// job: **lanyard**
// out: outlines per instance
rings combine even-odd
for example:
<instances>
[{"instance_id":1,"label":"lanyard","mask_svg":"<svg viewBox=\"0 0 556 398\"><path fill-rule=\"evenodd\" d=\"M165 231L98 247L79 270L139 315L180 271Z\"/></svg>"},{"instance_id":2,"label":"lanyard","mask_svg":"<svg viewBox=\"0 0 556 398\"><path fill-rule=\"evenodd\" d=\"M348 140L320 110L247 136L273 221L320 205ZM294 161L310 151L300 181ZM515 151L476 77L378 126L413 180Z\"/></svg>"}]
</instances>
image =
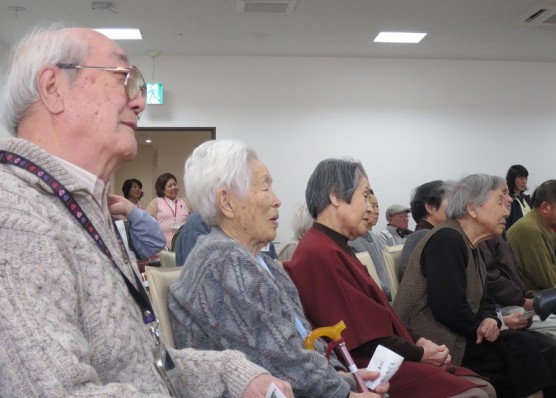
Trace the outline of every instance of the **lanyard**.
<instances>
[{"instance_id":1,"label":"lanyard","mask_svg":"<svg viewBox=\"0 0 556 398\"><path fill-rule=\"evenodd\" d=\"M167 200L165 196L164 198L163 198L165 202L170 209L174 218L175 219L176 219L177 211L177 197L176 200L174 202L174 209L169 205Z\"/></svg>"},{"instance_id":2,"label":"lanyard","mask_svg":"<svg viewBox=\"0 0 556 398\"><path fill-rule=\"evenodd\" d=\"M137 287L133 285L117 264L109 249L104 242L97 230L81 208L71 193L58 181L39 166L23 157L13 153L5 151L0 151L0 163L12 165L27 171L38 177L52 189L56 195L64 204L69 211L95 242L100 249L110 260L112 264L121 274L131 295L141 310L144 323L150 323L156 320L154 313L147 295L142 284L134 271L132 270ZM121 249L123 244L116 227L115 229Z\"/></svg>"}]
</instances>

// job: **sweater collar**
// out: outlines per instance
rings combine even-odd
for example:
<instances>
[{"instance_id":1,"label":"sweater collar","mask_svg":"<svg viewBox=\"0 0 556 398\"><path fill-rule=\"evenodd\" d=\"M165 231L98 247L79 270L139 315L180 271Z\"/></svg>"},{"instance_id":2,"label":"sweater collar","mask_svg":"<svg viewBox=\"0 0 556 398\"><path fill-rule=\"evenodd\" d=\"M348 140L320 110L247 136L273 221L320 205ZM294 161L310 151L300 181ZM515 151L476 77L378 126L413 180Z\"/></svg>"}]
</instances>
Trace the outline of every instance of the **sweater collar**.
<instances>
[{"instance_id":1,"label":"sweater collar","mask_svg":"<svg viewBox=\"0 0 556 398\"><path fill-rule=\"evenodd\" d=\"M416 224L415 231L422 230L429 230L434 228L434 226L426 220L422 219Z\"/></svg>"},{"instance_id":2,"label":"sweater collar","mask_svg":"<svg viewBox=\"0 0 556 398\"><path fill-rule=\"evenodd\" d=\"M80 183L85 187L86 191L90 194L105 213L108 213L107 195L110 184L109 182L106 183L95 175L84 169L59 157L53 156L53 158L61 164L69 174L70 174Z\"/></svg>"}]
</instances>

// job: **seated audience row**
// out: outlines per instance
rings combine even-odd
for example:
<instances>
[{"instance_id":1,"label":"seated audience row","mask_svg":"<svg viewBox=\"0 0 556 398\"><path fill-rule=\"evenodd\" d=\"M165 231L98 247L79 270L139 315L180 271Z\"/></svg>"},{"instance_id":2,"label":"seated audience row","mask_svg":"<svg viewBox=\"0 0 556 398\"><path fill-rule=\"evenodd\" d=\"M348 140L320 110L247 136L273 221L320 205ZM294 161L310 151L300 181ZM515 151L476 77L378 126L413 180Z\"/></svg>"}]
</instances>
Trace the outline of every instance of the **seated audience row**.
<instances>
[{"instance_id":1,"label":"seated audience row","mask_svg":"<svg viewBox=\"0 0 556 398\"><path fill-rule=\"evenodd\" d=\"M495 300L498 307L509 307L506 309L502 308L502 312L509 311L518 313L504 316L505 326L515 329L524 329L541 331L546 334L556 335L556 316L550 315L548 319L541 322L537 316L529 320L521 318L521 312L533 310L532 294L527 298L524 284L519 273L518 263L506 239L505 231L503 234L481 242L479 246L487 271L487 278L488 296ZM422 185L415 189L411 203L411 209L413 217L417 224L415 232L409 237L404 246L402 254L402 269L405 269L409 256L422 237L446 218L445 212L447 200L445 196L446 183L439 181L433 181ZM504 187L503 191L506 196L505 206L510 210L512 201L508 188Z\"/></svg>"},{"instance_id":2,"label":"seated audience row","mask_svg":"<svg viewBox=\"0 0 556 398\"><path fill-rule=\"evenodd\" d=\"M424 232L439 223L435 233L427 236L416 248L418 254L410 256L410 264L421 263L421 252L425 251L429 266L420 277L413 278L421 268L411 265L409 278L417 288L395 300L411 330L447 344L440 346L422 337L414 344L412 338L389 305L386 297L354 255L347 241L367 234L379 213L373 209L370 186L361 165L352 161L353 170L349 171L349 162L331 159L320 163L309 180L306 198L311 215L316 220L312 228L304 235L291 260L284 265L297 287L305 311L312 327L329 326L343 320L349 325L345 335L346 343L358 366L364 367L379 343L388 347L407 358L391 382L390 395L412 397L422 395L427 382L444 380L439 383L446 389L435 389L433 396L482 396L494 395L490 385L468 370L452 365L463 364L491 378L501 397L539 397L554 394L554 344L551 339L533 332L521 333L528 324L515 315L506 319L517 321L502 333L494 302L485 295L483 265L476 244L503 231L510 201L502 179L481 175L470 176L453 185L451 198L455 215L451 220L443 222L447 202L444 182L436 181L419 187L411 203L423 211L415 213ZM213 231L196 246L186 269L179 282L172 287L170 303L174 319L174 332L183 345L215 349L237 348L248 353L249 358L264 365L293 384L294 391L301 393L311 381L307 379L301 384L278 365L284 360L261 333L259 328L256 340L251 340L248 331L241 328L264 314L267 325L282 342L290 341L286 347L301 357L306 353L302 345L291 345L291 335L307 335L307 325L298 303L287 301L297 294L273 263L258 255L263 244L274 239L279 202L272 192L267 169L251 153L244 158L254 170L252 190L269 192L269 200L255 199L253 193L217 195L212 184L205 190L192 179L191 188L200 190L199 198L217 197L216 212L212 215L222 236ZM190 175L203 175L203 161L210 164L211 156L193 154L190 160ZM469 239L467 255L458 260L457 233ZM432 318L422 317L422 292L433 296L423 302L433 307ZM423 378L425 369L417 367L422 361L450 371L437 371ZM284 309L256 301L256 297L279 297ZM271 323L273 311L294 314L295 322L286 322L281 317ZM268 277L281 287L280 291L268 290L262 295L260 287L269 282ZM259 287L253 297L248 285L233 281L238 277ZM531 374L531 382L517 383L518 372ZM260 215L260 220L252 216L246 224L240 215L245 212ZM471 289L458 291L456 287L462 285L462 276ZM444 278L448 281L448 288L438 288L438 282ZM457 269L463 264L468 271L462 273ZM435 266L443 262L448 266L444 269ZM211 143L201 150L211 152ZM428 283L436 289L422 289ZM451 310L442 309L443 300ZM240 144L238 151L249 151ZM258 187L261 181L266 183L266 187ZM241 251L232 256L235 247ZM326 290L326 295L314 293Z\"/></svg>"},{"instance_id":3,"label":"seated audience row","mask_svg":"<svg viewBox=\"0 0 556 398\"><path fill-rule=\"evenodd\" d=\"M333 356L330 365L322 354L304 349L303 339L311 327L323 326L309 309L303 297L311 295L339 319L345 319L348 326L345 334L346 342L359 367L366 367L377 344L383 344L405 354L408 359L391 381L389 394L393 397L436 397L467 396L480 397L495 396L491 386L468 369L455 368L457 376L444 369L450 362L450 355L446 348L424 339L415 343L393 311L384 294L354 257L350 264L365 278L366 310L359 315L348 315L351 308L337 297L338 288L331 283L336 274L332 264L339 266L352 251L347 244L348 238L354 238L367 232L369 183L359 163L337 160L326 161L319 166L311 178L305 195L311 216L317 218L315 225L305 234L286 268L291 272L308 258L313 258L311 264L321 266L303 273L311 285L310 293L300 287L305 310L311 323L306 320L296 288L281 266L260 253L260 248L275 237L280 201L272 191L269 172L250 149L236 142L219 141L204 144L195 150L186 163L185 186L192 204L212 226L211 233L200 238L188 258L178 282L171 287L169 302L177 345L219 350L234 348L246 353L247 357L292 384L296 396L345 396L354 388L353 380L337 370L346 370ZM334 236L340 237L341 247L327 235L331 227L335 228ZM320 187L325 174L335 187ZM320 288L326 276L331 279L325 289ZM223 152L230 158L217 159L215 154ZM232 158L238 166L238 170L231 169ZM319 341L318 347L322 353L326 345ZM362 343L366 343L366 349L356 350ZM354 320L364 320L364 325L358 325ZM243 175L252 176L250 181L245 181ZM349 289L349 282L339 283ZM358 334L367 340L354 339ZM241 187L234 191L229 185Z\"/></svg>"},{"instance_id":4,"label":"seated audience row","mask_svg":"<svg viewBox=\"0 0 556 398\"><path fill-rule=\"evenodd\" d=\"M136 154L134 131L139 114L145 109L145 80L116 43L89 29L62 29L57 27L36 31L22 41L11 59L5 86L8 129L18 136L1 142L1 241L12 250L2 252L0 307L5 313L0 334L4 355L0 355L1 396L132 396L167 397L175 387L179 396L261 398L274 383L290 398L308 396L380 398L388 391L393 398L434 397L495 397L491 384L470 370L456 365L463 360L477 365L481 374L492 374L495 387L512 386L511 396L552 396L554 363L529 334L511 330L499 333L488 299L482 296L484 267L473 245L504 225L491 195L486 202L466 203L464 215L442 224L421 242L415 250L433 262L422 276L412 254L407 272L416 275L421 304L426 293L438 299L447 289L437 284L445 270L438 266L440 255L446 255L447 280L460 301L445 300L452 309L465 302L471 310L446 315L437 303L434 314L455 328L449 338L463 327L453 320L461 316L464 328L477 317L476 342L468 334L470 351L456 340L414 340L381 291L355 257L347 242L367 232L371 209L368 199L371 186L359 162L332 159L321 162L309 180L306 195L308 207L316 222L303 238L286 268L298 284L297 288L281 265L260 252L275 238L280 201L273 191L271 175L252 150L237 142L211 141L196 149L186 164L188 194L211 231L197 238L178 282L171 289L169 306L173 314L176 342L184 348L167 350L174 366L166 378L161 366L156 367L153 352L163 346L153 332L155 317L143 287L133 269L135 261L118 239L109 211L128 215L135 207L106 193L107 183L118 168ZM356 392L355 373L368 381L378 378L378 373L347 368L332 354L329 362L324 354L326 342L319 340L315 351L304 349L304 337L312 326L328 326L341 318L347 322L346 345L360 367L364 367L378 343L404 355L406 359L392 380L373 391ZM161 193L173 217L183 208L171 193ZM445 250L425 246L448 231L451 235ZM474 222L489 230L485 236L476 236L477 229L465 228ZM481 360L476 356L488 351L500 361ZM423 287L432 274L436 293ZM162 186L175 191L175 176ZM110 68L81 65L118 65L118 74ZM462 291L462 276L470 291ZM22 90L22 82L28 82L29 92ZM508 353L507 340L515 341ZM169 229L178 230L177 219ZM268 370L285 379L270 376Z\"/></svg>"},{"instance_id":5,"label":"seated audience row","mask_svg":"<svg viewBox=\"0 0 556 398\"><path fill-rule=\"evenodd\" d=\"M304 348L304 340L311 326L306 319L295 287L279 264L259 251L275 238L280 201L273 191L270 173L252 150L235 141L209 141L196 148L185 164L185 184L190 202L211 227L210 233L199 237L186 262L178 281L170 287L169 303L176 346L221 350L236 349L242 351L252 361L268 369L274 374L290 383L297 397L377 397L372 393L354 393L355 385L346 368L332 356L330 364L324 355L326 345L318 341L318 352ZM363 371L364 378L377 376ZM388 386L382 386L376 392L385 392Z\"/></svg>"},{"instance_id":6,"label":"seated audience row","mask_svg":"<svg viewBox=\"0 0 556 398\"><path fill-rule=\"evenodd\" d=\"M421 239L411 254L394 306L411 331L445 343L450 349L453 362L468 367L489 378L496 388L499 396L551 396L555 395L556 367L553 344L546 344L545 337L508 329L501 331L501 322L497 315L494 301L486 295L486 269L477 245L484 240L503 233L509 212L506 206L507 190L504 179L479 174L466 177L452 185L446 212L448 219Z\"/></svg>"}]
</instances>

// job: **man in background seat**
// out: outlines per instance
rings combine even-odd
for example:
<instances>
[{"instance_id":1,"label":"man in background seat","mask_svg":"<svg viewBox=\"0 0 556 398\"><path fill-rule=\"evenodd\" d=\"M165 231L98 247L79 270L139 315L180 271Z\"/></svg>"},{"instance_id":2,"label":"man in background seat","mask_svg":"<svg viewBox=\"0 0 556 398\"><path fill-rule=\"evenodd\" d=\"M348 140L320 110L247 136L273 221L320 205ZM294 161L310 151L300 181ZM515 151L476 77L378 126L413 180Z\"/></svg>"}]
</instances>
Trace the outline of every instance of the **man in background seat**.
<instances>
[{"instance_id":1,"label":"man in background seat","mask_svg":"<svg viewBox=\"0 0 556 398\"><path fill-rule=\"evenodd\" d=\"M393 246L405 243L406 238L414 231L408 230L410 208L398 204L394 204L387 208L385 215L388 223L385 229L378 234L379 237L385 246Z\"/></svg>"}]
</instances>

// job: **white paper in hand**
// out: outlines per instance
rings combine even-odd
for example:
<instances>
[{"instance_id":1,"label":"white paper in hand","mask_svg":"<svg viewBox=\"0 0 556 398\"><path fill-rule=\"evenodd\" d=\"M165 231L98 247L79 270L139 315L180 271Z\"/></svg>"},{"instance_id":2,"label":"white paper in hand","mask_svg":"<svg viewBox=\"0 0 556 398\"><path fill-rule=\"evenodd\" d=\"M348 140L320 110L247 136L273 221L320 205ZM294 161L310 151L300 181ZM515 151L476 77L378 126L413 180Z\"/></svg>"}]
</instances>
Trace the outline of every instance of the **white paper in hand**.
<instances>
[{"instance_id":1,"label":"white paper in hand","mask_svg":"<svg viewBox=\"0 0 556 398\"><path fill-rule=\"evenodd\" d=\"M366 381L365 383L369 389L374 391L379 385L384 384L389 381L392 376L396 373L404 359L403 357L381 345L378 345L368 365L367 370L380 372L379 377L373 381Z\"/></svg>"},{"instance_id":2,"label":"white paper in hand","mask_svg":"<svg viewBox=\"0 0 556 398\"><path fill-rule=\"evenodd\" d=\"M286 398L286 397L273 382L271 384L266 394L266 398Z\"/></svg>"}]
</instances>

